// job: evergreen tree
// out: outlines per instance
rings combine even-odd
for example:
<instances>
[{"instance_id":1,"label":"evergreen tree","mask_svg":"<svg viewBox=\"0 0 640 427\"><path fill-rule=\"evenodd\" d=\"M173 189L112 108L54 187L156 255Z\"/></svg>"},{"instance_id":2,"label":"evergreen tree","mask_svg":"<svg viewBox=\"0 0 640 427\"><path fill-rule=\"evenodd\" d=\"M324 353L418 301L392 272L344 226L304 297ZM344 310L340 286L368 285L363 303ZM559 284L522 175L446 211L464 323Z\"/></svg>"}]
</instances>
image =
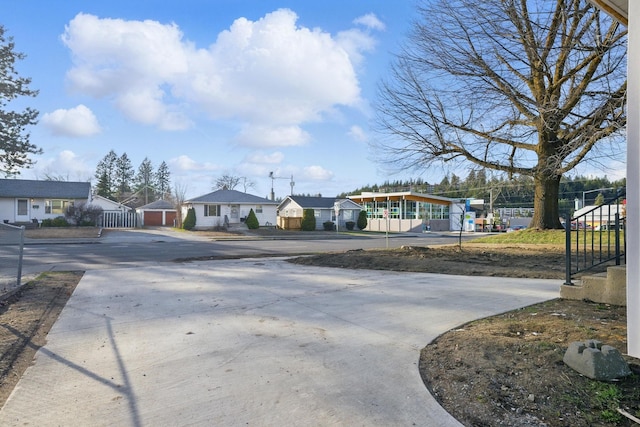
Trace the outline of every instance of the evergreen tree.
<instances>
[{"instance_id":1,"label":"evergreen tree","mask_svg":"<svg viewBox=\"0 0 640 427\"><path fill-rule=\"evenodd\" d=\"M187 214L183 222L183 229L188 230L190 230L194 228L196 224L196 219L195 210L194 208L190 208L187 210Z\"/></svg>"},{"instance_id":2,"label":"evergreen tree","mask_svg":"<svg viewBox=\"0 0 640 427\"><path fill-rule=\"evenodd\" d=\"M110 199L115 200L116 187L115 183L116 169L116 164L118 157L112 148L98 164L96 168L96 172L95 176L98 180L97 193L102 196Z\"/></svg>"},{"instance_id":3,"label":"evergreen tree","mask_svg":"<svg viewBox=\"0 0 640 427\"><path fill-rule=\"evenodd\" d=\"M98 181L95 190L97 195L113 200L113 195L111 191L108 177L107 172L102 172L102 174L98 177Z\"/></svg>"},{"instance_id":4,"label":"evergreen tree","mask_svg":"<svg viewBox=\"0 0 640 427\"><path fill-rule=\"evenodd\" d=\"M301 227L302 231L314 231L316 228L316 223L315 214L313 209L304 209L303 212L303 216L301 224Z\"/></svg>"},{"instance_id":5,"label":"evergreen tree","mask_svg":"<svg viewBox=\"0 0 640 427\"><path fill-rule=\"evenodd\" d=\"M144 203L145 205L155 200L155 175L151 161L146 156L145 158L139 167L135 179L135 190L144 196Z\"/></svg>"},{"instance_id":6,"label":"evergreen tree","mask_svg":"<svg viewBox=\"0 0 640 427\"><path fill-rule=\"evenodd\" d=\"M0 176L18 174L18 168L28 168L34 163L28 156L34 154L41 154L41 150L29 142L30 135L25 132L25 127L37 124L38 111L27 107L22 112L6 111L5 106L12 100L21 96L35 97L38 92L27 88L31 82L30 78L19 77L14 67L16 60L24 59L24 54L14 51L15 45L11 36L5 39L4 35L5 31L4 27L0 24Z\"/></svg>"},{"instance_id":7,"label":"evergreen tree","mask_svg":"<svg viewBox=\"0 0 640 427\"><path fill-rule=\"evenodd\" d=\"M254 209L250 209L250 211L247 217L245 222L248 228L253 230L254 229L258 229L259 227L259 220L258 220L256 215L253 210Z\"/></svg>"},{"instance_id":8,"label":"evergreen tree","mask_svg":"<svg viewBox=\"0 0 640 427\"><path fill-rule=\"evenodd\" d=\"M359 213L357 221L357 225L358 229L363 230L366 228L368 220L367 217L367 213L365 210L361 210Z\"/></svg>"},{"instance_id":9,"label":"evergreen tree","mask_svg":"<svg viewBox=\"0 0 640 427\"><path fill-rule=\"evenodd\" d=\"M162 161L156 172L155 179L157 192L160 199L164 200L169 193L171 188L170 181L170 172L168 167L165 161Z\"/></svg>"},{"instance_id":10,"label":"evergreen tree","mask_svg":"<svg viewBox=\"0 0 640 427\"><path fill-rule=\"evenodd\" d=\"M125 196L125 195L131 191L131 183L133 178L135 174L133 167L126 153L124 153L116 160L115 175L115 179L114 179L119 198L122 200Z\"/></svg>"}]
</instances>

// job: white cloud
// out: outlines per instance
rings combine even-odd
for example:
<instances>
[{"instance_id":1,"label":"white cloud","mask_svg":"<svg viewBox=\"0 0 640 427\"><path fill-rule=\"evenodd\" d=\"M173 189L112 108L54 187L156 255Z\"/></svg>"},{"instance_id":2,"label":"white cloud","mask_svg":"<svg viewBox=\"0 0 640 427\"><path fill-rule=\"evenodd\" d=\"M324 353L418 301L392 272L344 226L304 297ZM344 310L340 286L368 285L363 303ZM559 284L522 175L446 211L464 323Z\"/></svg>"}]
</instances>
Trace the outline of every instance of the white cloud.
<instances>
[{"instance_id":1,"label":"white cloud","mask_svg":"<svg viewBox=\"0 0 640 427\"><path fill-rule=\"evenodd\" d=\"M266 153L262 152L254 152L246 156L245 160L247 163L258 164L278 164L282 162L284 158L284 154L281 152Z\"/></svg>"},{"instance_id":2,"label":"white cloud","mask_svg":"<svg viewBox=\"0 0 640 427\"><path fill-rule=\"evenodd\" d=\"M365 132L360 126L354 125L350 128L350 129L348 133L349 136L353 139L359 142L365 142L368 140L368 136Z\"/></svg>"},{"instance_id":3,"label":"white cloud","mask_svg":"<svg viewBox=\"0 0 640 427\"><path fill-rule=\"evenodd\" d=\"M211 163L207 162L198 162L192 159L186 155L182 155L175 158L170 159L168 163L172 166L172 169L176 169L178 171L211 171L220 169L220 167Z\"/></svg>"},{"instance_id":4,"label":"white cloud","mask_svg":"<svg viewBox=\"0 0 640 427\"><path fill-rule=\"evenodd\" d=\"M360 91L355 65L361 61L363 52L370 51L376 43L371 36L359 30L348 30L335 35L320 30L297 26L297 15L289 9L279 9L255 21L240 17L207 48L199 48L185 38L176 23L167 25L154 21L127 21L119 19L103 19L87 14L79 14L69 22L61 39L71 51L74 65L67 75L71 89L85 94L114 100L117 107L131 120L165 129L184 129L192 124L188 117L201 112L216 120L230 118L256 129L264 130L273 126L270 136L286 134L284 139L274 138L255 142L266 146L298 145L307 141L309 137L300 128L301 124L322 120L340 106L355 107L361 104ZM373 14L356 19L357 23L378 30L381 24ZM247 143L245 134L236 141Z\"/></svg>"},{"instance_id":5,"label":"white cloud","mask_svg":"<svg viewBox=\"0 0 640 427\"><path fill-rule=\"evenodd\" d=\"M58 178L71 181L86 181L91 179L95 172L94 165L89 166L87 160L80 157L72 151L68 150L63 150L54 157L47 157L39 159L34 168L23 171L23 174L32 176L36 179L45 179L48 177L58 179Z\"/></svg>"},{"instance_id":6,"label":"white cloud","mask_svg":"<svg viewBox=\"0 0 640 427\"><path fill-rule=\"evenodd\" d=\"M297 146L306 144L310 139L310 135L298 126L265 126L257 125L255 126L245 126L237 136L236 141L241 145L249 147L276 147Z\"/></svg>"},{"instance_id":7,"label":"white cloud","mask_svg":"<svg viewBox=\"0 0 640 427\"><path fill-rule=\"evenodd\" d=\"M371 29L380 31L384 31L386 28L385 24L379 20L375 14L371 13L356 18L353 22L355 24L363 25Z\"/></svg>"},{"instance_id":8,"label":"white cloud","mask_svg":"<svg viewBox=\"0 0 640 427\"><path fill-rule=\"evenodd\" d=\"M327 170L320 166L315 165L313 166L308 166L303 169L303 174L304 178L311 180L322 181L327 181L333 178L334 175L332 171Z\"/></svg>"},{"instance_id":9,"label":"white cloud","mask_svg":"<svg viewBox=\"0 0 640 427\"><path fill-rule=\"evenodd\" d=\"M84 105L81 104L76 107L69 109L58 109L50 113L43 114L42 122L50 131L55 136L83 137L92 136L101 132L100 126L96 117L91 110Z\"/></svg>"}]
</instances>

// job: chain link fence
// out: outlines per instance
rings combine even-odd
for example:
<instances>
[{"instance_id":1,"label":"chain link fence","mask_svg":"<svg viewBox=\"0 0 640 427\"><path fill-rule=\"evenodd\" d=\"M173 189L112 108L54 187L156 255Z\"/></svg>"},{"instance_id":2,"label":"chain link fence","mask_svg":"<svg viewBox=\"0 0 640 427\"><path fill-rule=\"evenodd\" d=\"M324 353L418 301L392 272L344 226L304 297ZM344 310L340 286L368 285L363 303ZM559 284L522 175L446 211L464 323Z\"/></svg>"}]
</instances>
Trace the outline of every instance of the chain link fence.
<instances>
[{"instance_id":1,"label":"chain link fence","mask_svg":"<svg viewBox=\"0 0 640 427\"><path fill-rule=\"evenodd\" d=\"M24 226L19 227L4 223L0 223L0 294L7 293L21 286L22 274L22 265L24 245Z\"/></svg>"}]
</instances>

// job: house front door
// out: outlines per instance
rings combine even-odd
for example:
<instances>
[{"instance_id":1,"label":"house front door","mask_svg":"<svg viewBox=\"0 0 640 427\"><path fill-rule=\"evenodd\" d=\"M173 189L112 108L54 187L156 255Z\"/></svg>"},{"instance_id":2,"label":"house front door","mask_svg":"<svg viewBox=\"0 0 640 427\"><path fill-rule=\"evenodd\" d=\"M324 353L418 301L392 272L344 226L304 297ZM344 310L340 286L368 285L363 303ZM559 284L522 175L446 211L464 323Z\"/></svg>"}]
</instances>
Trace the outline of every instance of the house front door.
<instances>
[{"instance_id":1,"label":"house front door","mask_svg":"<svg viewBox=\"0 0 640 427\"><path fill-rule=\"evenodd\" d=\"M26 222L30 221L29 208L29 199L16 199L16 213L15 222Z\"/></svg>"},{"instance_id":2,"label":"house front door","mask_svg":"<svg viewBox=\"0 0 640 427\"><path fill-rule=\"evenodd\" d=\"M239 222L239 218L240 206L238 205L231 205L230 208L230 222L233 223L237 223Z\"/></svg>"}]
</instances>

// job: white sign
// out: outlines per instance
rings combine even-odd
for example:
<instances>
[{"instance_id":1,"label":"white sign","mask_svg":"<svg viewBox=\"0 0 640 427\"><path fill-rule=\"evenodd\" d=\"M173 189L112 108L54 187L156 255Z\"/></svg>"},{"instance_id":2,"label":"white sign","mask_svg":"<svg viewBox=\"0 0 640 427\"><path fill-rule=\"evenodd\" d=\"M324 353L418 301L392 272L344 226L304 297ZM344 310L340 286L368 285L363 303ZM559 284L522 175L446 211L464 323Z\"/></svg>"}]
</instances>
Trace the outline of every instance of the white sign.
<instances>
[{"instance_id":1,"label":"white sign","mask_svg":"<svg viewBox=\"0 0 640 427\"><path fill-rule=\"evenodd\" d=\"M385 209L383 211L383 216L385 219L388 218L388 211L389 210Z\"/></svg>"}]
</instances>

